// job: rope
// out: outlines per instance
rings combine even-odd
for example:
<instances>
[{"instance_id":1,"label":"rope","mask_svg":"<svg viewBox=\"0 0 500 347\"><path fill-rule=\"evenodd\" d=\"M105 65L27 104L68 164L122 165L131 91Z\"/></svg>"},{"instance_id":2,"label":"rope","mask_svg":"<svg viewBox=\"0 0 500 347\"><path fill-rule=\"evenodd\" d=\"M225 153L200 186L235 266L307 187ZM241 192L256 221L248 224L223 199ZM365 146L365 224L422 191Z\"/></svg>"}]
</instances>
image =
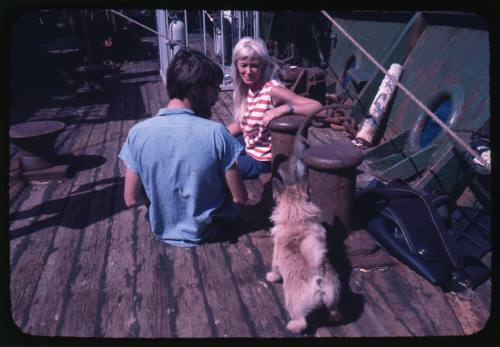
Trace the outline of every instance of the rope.
<instances>
[{"instance_id":1,"label":"rope","mask_svg":"<svg viewBox=\"0 0 500 347\"><path fill-rule=\"evenodd\" d=\"M178 41L169 39L168 37L146 26L139 22L138 22L131 18L117 11L110 9L109 11L113 12L112 13L122 17L135 24L163 38L171 45L178 45L182 47L185 47L185 45Z\"/></svg>"},{"instance_id":2,"label":"rope","mask_svg":"<svg viewBox=\"0 0 500 347\"><path fill-rule=\"evenodd\" d=\"M352 44L358 48L377 68L390 78L391 81L398 87L413 101L421 108L454 140L463 148L490 171L491 171L491 166L468 145L459 137L440 119L419 100L403 85L387 73L389 72L374 58L353 38L325 11L323 9L321 13L330 20L335 27L350 40Z\"/></svg>"}]
</instances>

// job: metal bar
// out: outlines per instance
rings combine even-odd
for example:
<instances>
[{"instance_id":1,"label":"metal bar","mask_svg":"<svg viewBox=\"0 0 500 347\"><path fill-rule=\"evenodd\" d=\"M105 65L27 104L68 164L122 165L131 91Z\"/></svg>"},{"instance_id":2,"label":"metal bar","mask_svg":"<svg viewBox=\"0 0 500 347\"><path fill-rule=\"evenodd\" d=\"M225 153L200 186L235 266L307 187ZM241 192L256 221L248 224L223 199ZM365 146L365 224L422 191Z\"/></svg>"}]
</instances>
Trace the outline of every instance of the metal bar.
<instances>
[{"instance_id":1,"label":"metal bar","mask_svg":"<svg viewBox=\"0 0 500 347\"><path fill-rule=\"evenodd\" d=\"M169 64L172 58L170 41L171 39L171 33L169 25L169 17L168 10L165 10L165 14L166 28L167 38L169 39L167 47L167 60L168 64Z\"/></svg>"},{"instance_id":2,"label":"metal bar","mask_svg":"<svg viewBox=\"0 0 500 347\"><path fill-rule=\"evenodd\" d=\"M238 11L238 42L241 38L241 11Z\"/></svg>"},{"instance_id":3,"label":"metal bar","mask_svg":"<svg viewBox=\"0 0 500 347\"><path fill-rule=\"evenodd\" d=\"M258 11L254 11L254 36L255 38L259 38L260 36L260 32L259 17L259 13Z\"/></svg>"},{"instance_id":4,"label":"metal bar","mask_svg":"<svg viewBox=\"0 0 500 347\"><path fill-rule=\"evenodd\" d=\"M184 17L185 21L184 25L185 31L185 43L186 47L189 47L188 38L188 25L187 14L187 10L184 10Z\"/></svg>"},{"instance_id":5,"label":"metal bar","mask_svg":"<svg viewBox=\"0 0 500 347\"><path fill-rule=\"evenodd\" d=\"M204 52L205 56L207 54L206 39L206 24L205 19L204 10L202 10L202 22L203 28L202 27L203 38L203 42Z\"/></svg>"},{"instance_id":6,"label":"metal bar","mask_svg":"<svg viewBox=\"0 0 500 347\"><path fill-rule=\"evenodd\" d=\"M221 23L221 56L222 66L224 70L224 57L225 53L224 48L224 39L223 24L224 14L223 10L220 11Z\"/></svg>"}]
</instances>

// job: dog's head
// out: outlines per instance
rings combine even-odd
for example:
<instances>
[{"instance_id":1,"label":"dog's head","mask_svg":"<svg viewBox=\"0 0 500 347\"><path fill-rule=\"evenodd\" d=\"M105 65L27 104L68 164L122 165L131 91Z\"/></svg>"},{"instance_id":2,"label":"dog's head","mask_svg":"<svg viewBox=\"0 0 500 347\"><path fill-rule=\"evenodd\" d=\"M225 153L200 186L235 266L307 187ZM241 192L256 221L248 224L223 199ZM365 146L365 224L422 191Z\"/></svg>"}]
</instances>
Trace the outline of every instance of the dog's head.
<instances>
[{"instance_id":1,"label":"dog's head","mask_svg":"<svg viewBox=\"0 0 500 347\"><path fill-rule=\"evenodd\" d=\"M279 205L284 202L306 201L310 201L310 187L306 175L304 175L298 179L291 180L283 168L277 169L277 175L273 179L272 183L273 189L273 198L278 206Z\"/></svg>"}]
</instances>

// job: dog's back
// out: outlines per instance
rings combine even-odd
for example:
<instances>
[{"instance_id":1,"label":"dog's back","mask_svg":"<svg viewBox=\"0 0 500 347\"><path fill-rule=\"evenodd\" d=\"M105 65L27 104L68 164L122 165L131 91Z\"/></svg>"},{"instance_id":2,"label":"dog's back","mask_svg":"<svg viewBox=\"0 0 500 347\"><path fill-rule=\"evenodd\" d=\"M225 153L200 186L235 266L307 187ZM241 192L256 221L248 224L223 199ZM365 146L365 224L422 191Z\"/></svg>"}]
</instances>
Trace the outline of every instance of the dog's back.
<instances>
[{"instance_id":1,"label":"dog's back","mask_svg":"<svg viewBox=\"0 0 500 347\"><path fill-rule=\"evenodd\" d=\"M283 279L286 306L292 318L289 329L293 331L302 331L305 327L304 317L313 310L325 305L329 310L336 312L336 307L340 285L337 276L327 258L326 232L318 220L319 208L307 199L307 192L298 184L285 187L281 192L276 192L276 207L271 217L275 225L272 230L275 244L273 260Z\"/></svg>"}]
</instances>

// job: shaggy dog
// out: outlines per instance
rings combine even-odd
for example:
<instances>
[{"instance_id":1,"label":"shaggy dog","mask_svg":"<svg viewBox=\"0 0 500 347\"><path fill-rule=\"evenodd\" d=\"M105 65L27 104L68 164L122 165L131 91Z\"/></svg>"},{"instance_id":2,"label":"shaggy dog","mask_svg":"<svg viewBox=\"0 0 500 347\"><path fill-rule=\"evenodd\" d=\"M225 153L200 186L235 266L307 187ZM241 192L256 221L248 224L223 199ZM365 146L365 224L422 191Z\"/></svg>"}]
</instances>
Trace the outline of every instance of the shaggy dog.
<instances>
[{"instance_id":1,"label":"shaggy dog","mask_svg":"<svg viewBox=\"0 0 500 347\"><path fill-rule=\"evenodd\" d=\"M276 205L271 216L274 226L271 230L274 240L274 246L271 272L267 272L266 279L271 282L276 282L283 279L283 284L286 308L291 318L287 325L287 329L296 333L304 331L307 327L306 316L314 310L323 306L329 310L331 321L338 321L341 317L337 310L340 286L337 274L333 269L326 256L326 231L319 222L320 209L309 199L307 180L302 177L298 180L289 181L285 184L276 178L273 179L273 195Z\"/></svg>"}]
</instances>

